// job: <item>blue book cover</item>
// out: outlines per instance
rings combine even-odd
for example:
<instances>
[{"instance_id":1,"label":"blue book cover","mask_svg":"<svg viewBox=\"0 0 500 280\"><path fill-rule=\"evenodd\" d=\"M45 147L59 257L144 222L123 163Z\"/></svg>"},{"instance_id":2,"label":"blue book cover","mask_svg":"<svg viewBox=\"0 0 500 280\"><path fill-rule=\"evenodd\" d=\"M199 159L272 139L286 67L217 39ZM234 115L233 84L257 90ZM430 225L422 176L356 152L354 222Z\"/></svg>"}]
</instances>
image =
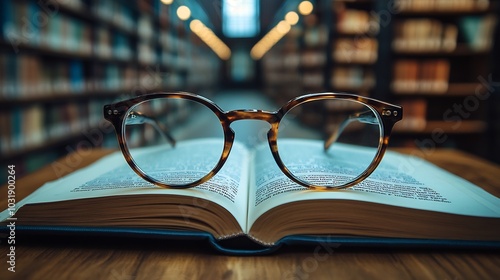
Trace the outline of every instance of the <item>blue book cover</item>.
<instances>
[{"instance_id":1,"label":"blue book cover","mask_svg":"<svg viewBox=\"0 0 500 280\"><path fill-rule=\"evenodd\" d=\"M83 62L80 60L71 60L69 67L69 72L71 88L71 92L77 93L81 93L84 89L84 79Z\"/></svg>"},{"instance_id":2,"label":"blue book cover","mask_svg":"<svg viewBox=\"0 0 500 280\"><path fill-rule=\"evenodd\" d=\"M15 1L1 1L0 4L0 23L1 37L3 40L7 40L10 27L13 23L14 19L13 20L14 15L13 2Z\"/></svg>"}]
</instances>

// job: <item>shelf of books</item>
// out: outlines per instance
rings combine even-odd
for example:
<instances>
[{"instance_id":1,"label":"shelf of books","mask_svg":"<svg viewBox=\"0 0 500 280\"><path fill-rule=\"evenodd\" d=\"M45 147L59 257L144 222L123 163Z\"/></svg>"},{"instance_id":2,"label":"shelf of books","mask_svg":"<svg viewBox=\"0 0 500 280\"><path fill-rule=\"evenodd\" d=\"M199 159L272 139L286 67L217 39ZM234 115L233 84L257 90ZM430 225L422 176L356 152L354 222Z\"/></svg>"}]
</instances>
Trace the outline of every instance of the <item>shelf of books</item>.
<instances>
[{"instance_id":1,"label":"shelf of books","mask_svg":"<svg viewBox=\"0 0 500 280\"><path fill-rule=\"evenodd\" d=\"M492 92L491 77L494 70L494 58L493 44L499 41L497 28L500 2L485 0L464 0L458 1L438 0L420 1L398 0L331 0L316 2L313 12L307 16L301 16L299 23L263 58L263 79L266 83L266 89L283 102L302 93L324 91L353 93L376 98L403 105L405 114L403 121L396 125L392 143L404 145L412 144L416 138L432 137L432 132L441 131L450 136L442 145L461 148L484 156L489 146L483 141L494 127L487 125L496 121L489 116L495 104L484 99ZM319 108L318 114L332 112L332 108ZM314 122L322 123L327 126L321 118L313 118ZM471 139L479 145L471 145Z\"/></svg>"},{"instance_id":2,"label":"shelf of books","mask_svg":"<svg viewBox=\"0 0 500 280\"><path fill-rule=\"evenodd\" d=\"M399 11L395 13L385 30L392 38L387 50L391 69L389 90L393 99L405 107L405 118L395 129L395 133L403 139L406 134L414 138L431 137L434 132L444 133L447 138L446 145L461 148L484 155L488 151L485 144L470 145L470 138L473 137L475 143L482 143L488 130L488 112L490 104L482 100L489 86L484 82L492 70L491 57L497 20L495 3L485 0L446 1L441 0L421 1L412 1L401 0L396 1ZM413 144L418 143L417 138Z\"/></svg>"},{"instance_id":3,"label":"shelf of books","mask_svg":"<svg viewBox=\"0 0 500 280\"><path fill-rule=\"evenodd\" d=\"M299 41L303 33L303 28L299 25L294 25L288 33L262 58L262 79L265 93L273 99L278 104L283 104L289 100L304 93L302 89L302 80L300 72L301 62L300 50L301 50Z\"/></svg>"},{"instance_id":4,"label":"shelf of books","mask_svg":"<svg viewBox=\"0 0 500 280\"><path fill-rule=\"evenodd\" d=\"M177 18L173 9L157 0L137 0L133 1L111 0L102 1L90 0L42 1L23 0L19 1L1 1L0 8L0 151L2 162L16 165L20 172L33 170L52 160L76 149L88 149L96 146L117 145L113 134L102 118L103 105L127 97L154 91L187 90L191 91L208 90L217 86L217 76L221 63L213 53L191 33L186 23Z\"/></svg>"},{"instance_id":5,"label":"shelf of books","mask_svg":"<svg viewBox=\"0 0 500 280\"><path fill-rule=\"evenodd\" d=\"M329 88L334 92L348 92L362 95L369 96L374 87L376 82L373 67L377 63L378 57L378 41L377 36L379 29L379 25L378 18L373 16L373 13L375 1L356 1L332 0L330 8L332 11L333 26L330 31L331 51L331 56L329 62Z\"/></svg>"}]
</instances>

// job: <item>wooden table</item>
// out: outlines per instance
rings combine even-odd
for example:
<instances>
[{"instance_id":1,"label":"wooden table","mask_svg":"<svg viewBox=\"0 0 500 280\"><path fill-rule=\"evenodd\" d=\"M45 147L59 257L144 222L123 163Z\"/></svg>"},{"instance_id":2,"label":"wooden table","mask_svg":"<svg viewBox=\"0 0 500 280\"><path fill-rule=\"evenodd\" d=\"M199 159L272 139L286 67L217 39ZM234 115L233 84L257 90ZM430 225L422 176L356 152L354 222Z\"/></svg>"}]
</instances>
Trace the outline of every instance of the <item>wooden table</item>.
<instances>
[{"instance_id":1,"label":"wooden table","mask_svg":"<svg viewBox=\"0 0 500 280\"><path fill-rule=\"evenodd\" d=\"M0 252L0 279L114 279L118 280L147 279L287 279L361 279L374 278L397 279L497 279L500 275L500 251L417 249L349 248L335 248L331 250L317 246L291 247L281 249L272 255L244 257L222 255L203 242L186 242L88 237L84 238L66 238L59 236L39 238L24 238L20 235L16 240L16 273L7 271L6 257L8 248L3 241ZM401 149L399 151L425 157L430 161L484 188L500 198L500 166L492 164L467 154L451 150L438 150L428 151ZM17 181L16 199L20 200L47 181L58 178L51 165ZM67 166L74 166L64 171L66 173L89 164L110 151L95 150L90 154L81 157L73 155L59 160ZM6 185L0 188L0 209L6 209Z\"/></svg>"}]
</instances>

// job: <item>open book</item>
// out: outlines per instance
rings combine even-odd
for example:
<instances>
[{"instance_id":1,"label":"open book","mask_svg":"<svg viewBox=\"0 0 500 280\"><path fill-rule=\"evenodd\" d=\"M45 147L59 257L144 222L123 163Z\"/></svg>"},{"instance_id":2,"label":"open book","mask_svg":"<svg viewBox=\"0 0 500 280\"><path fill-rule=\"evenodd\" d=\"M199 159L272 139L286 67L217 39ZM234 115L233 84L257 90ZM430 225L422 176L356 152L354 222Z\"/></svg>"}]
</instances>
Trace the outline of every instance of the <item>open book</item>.
<instances>
[{"instance_id":1,"label":"open book","mask_svg":"<svg viewBox=\"0 0 500 280\"><path fill-rule=\"evenodd\" d=\"M351 188L337 191L319 191L309 190L294 183L283 174L277 166L266 143L250 151L243 144L235 143L227 162L217 175L207 182L194 188L177 190L159 188L143 180L131 170L119 152L106 156L93 164L55 181L46 184L17 204L15 215L18 225L35 228L86 229L112 228L116 232L141 229L145 232L167 231L171 233L206 233L218 241L238 236L246 236L262 246L275 246L285 239L328 235L342 237L386 238L419 240L485 241L500 245L500 199L486 192L482 189L423 160L417 164L406 156L388 151L375 172L361 183ZM315 150L322 151L322 142L310 140L289 140L292 147L287 153L299 153L312 156ZM210 139L201 139L177 144L180 150L185 148L195 153L197 149L208 149L216 143ZM343 152L354 155L361 152L354 147L344 145ZM0 214L0 220L5 222L14 213L8 209ZM151 156L153 162L156 155L145 150L144 156Z\"/></svg>"}]
</instances>

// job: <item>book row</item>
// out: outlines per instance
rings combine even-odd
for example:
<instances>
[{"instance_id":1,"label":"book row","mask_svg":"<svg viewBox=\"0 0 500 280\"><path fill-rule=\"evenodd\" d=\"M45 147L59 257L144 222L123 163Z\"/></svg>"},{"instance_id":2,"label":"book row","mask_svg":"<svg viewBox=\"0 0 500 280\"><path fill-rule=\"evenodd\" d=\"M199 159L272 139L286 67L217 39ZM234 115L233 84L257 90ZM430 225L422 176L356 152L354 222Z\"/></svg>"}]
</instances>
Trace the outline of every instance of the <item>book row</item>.
<instances>
[{"instance_id":1,"label":"book row","mask_svg":"<svg viewBox=\"0 0 500 280\"><path fill-rule=\"evenodd\" d=\"M420 131L426 128L427 122L427 101L424 99L407 99L405 100L399 100L398 104L404 108L404 118L398 123L397 128L402 131Z\"/></svg>"},{"instance_id":2,"label":"book row","mask_svg":"<svg viewBox=\"0 0 500 280\"><path fill-rule=\"evenodd\" d=\"M379 25L378 18L373 15L375 14L365 10L349 9L345 7L345 3L336 2L334 7L336 12L337 17L336 28L337 32L341 34L348 34L359 35L364 34L373 36L377 34L379 30Z\"/></svg>"},{"instance_id":3,"label":"book row","mask_svg":"<svg viewBox=\"0 0 500 280\"><path fill-rule=\"evenodd\" d=\"M116 90L129 88L137 84L138 71L133 67L128 66L124 67L112 64L102 65L91 65L81 60L61 61L54 61L48 58L45 59L35 55L22 54L16 55L0 53L0 97L8 99L53 95L77 93L84 93L102 90Z\"/></svg>"},{"instance_id":4,"label":"book row","mask_svg":"<svg viewBox=\"0 0 500 280\"><path fill-rule=\"evenodd\" d=\"M393 71L394 75L392 85L393 90L398 93L414 93L418 92L435 93L445 93L448 89L450 66L449 61L444 59L418 60L414 59L401 59L394 62Z\"/></svg>"},{"instance_id":5,"label":"book row","mask_svg":"<svg viewBox=\"0 0 500 280\"><path fill-rule=\"evenodd\" d=\"M161 88L165 90L178 89L187 84L191 87L203 87L213 85L217 80L219 62L212 56L193 51L189 59L181 57L168 56L168 60L162 62L170 62L171 67L167 70L157 65L142 67L105 63L90 63L84 60L74 59L69 61L65 60L55 60L34 55L28 54L13 55L0 52L0 98L9 99L24 99L34 97L70 94L82 94L96 92L115 92L121 90L127 91L138 88L147 90Z\"/></svg>"},{"instance_id":6,"label":"book row","mask_svg":"<svg viewBox=\"0 0 500 280\"><path fill-rule=\"evenodd\" d=\"M376 80L373 71L368 70L364 67L358 66L353 66L349 67L334 67L330 81L332 88L337 89L370 89L375 86Z\"/></svg>"},{"instance_id":7,"label":"book row","mask_svg":"<svg viewBox=\"0 0 500 280\"><path fill-rule=\"evenodd\" d=\"M318 24L318 18L314 15L310 15L304 19L303 38L304 45L307 47L320 47L324 46L328 43L329 37L329 32L326 26L322 24Z\"/></svg>"},{"instance_id":8,"label":"book row","mask_svg":"<svg viewBox=\"0 0 500 280\"><path fill-rule=\"evenodd\" d=\"M104 1L94 1L91 10L94 15L103 21L109 21L113 23L121 28L130 32L135 32L136 24L134 12L133 8L129 3L125 4L127 1L115 0L106 0Z\"/></svg>"},{"instance_id":9,"label":"book row","mask_svg":"<svg viewBox=\"0 0 500 280\"><path fill-rule=\"evenodd\" d=\"M140 15L137 26L130 18L132 13L131 8L126 5L113 4L116 1L97 1L92 10L98 17L108 21L116 21L115 25L120 26L118 30L105 24L92 24L76 17L71 16L56 10L50 13L45 11L42 5L33 1L5 1L0 4L2 11L0 19L0 24L3 40L17 52L20 46L25 45L59 51L77 55L94 56L102 58L113 58L123 60L133 59L134 53L138 52L140 61L144 63L153 63L158 55L157 45L159 44L168 51L183 53L188 50L189 43L181 37L171 34L172 30L165 30L160 32L158 37L153 24L153 18L148 14ZM140 40L129 34L137 32ZM117 13L116 9L129 11L122 13ZM123 30L133 29L128 32L123 32Z\"/></svg>"},{"instance_id":10,"label":"book row","mask_svg":"<svg viewBox=\"0 0 500 280\"><path fill-rule=\"evenodd\" d=\"M335 40L334 44L333 53L334 60L338 62L349 63L372 63L376 62L378 55L378 42L376 39L367 37L363 37L359 38L342 38Z\"/></svg>"},{"instance_id":11,"label":"book row","mask_svg":"<svg viewBox=\"0 0 500 280\"><path fill-rule=\"evenodd\" d=\"M394 4L400 9L404 11L419 11L423 10L425 11L436 10L457 11L461 11L475 9L488 9L490 0L452 0L454 1L446 0L396 0Z\"/></svg>"},{"instance_id":12,"label":"book row","mask_svg":"<svg viewBox=\"0 0 500 280\"><path fill-rule=\"evenodd\" d=\"M438 20L428 19L406 19L408 20L401 21L394 25L394 30L393 49L397 51L438 51L442 50L447 51L452 51L456 48L458 31L457 25L451 24L445 24Z\"/></svg>"},{"instance_id":13,"label":"book row","mask_svg":"<svg viewBox=\"0 0 500 280\"><path fill-rule=\"evenodd\" d=\"M497 18L492 14L484 16L470 16L461 18L459 22L459 28L465 43L474 50L490 50L493 44L494 33L497 22Z\"/></svg>"},{"instance_id":14,"label":"book row","mask_svg":"<svg viewBox=\"0 0 500 280\"><path fill-rule=\"evenodd\" d=\"M0 26L2 26L3 36L4 40L11 45L14 51L18 51L19 45L25 45L45 47L59 51L63 51L81 54L90 54L92 50L91 41L91 28L83 20L76 18L71 18L63 13L55 12L45 12L42 7L33 1L3 1L1 4L2 13L0 19Z\"/></svg>"},{"instance_id":15,"label":"book row","mask_svg":"<svg viewBox=\"0 0 500 280\"><path fill-rule=\"evenodd\" d=\"M62 104L42 105L44 104L34 104L28 107L18 107L8 111L4 110L0 110L0 131L1 129L0 148L2 154L7 154L42 145L52 141L56 141L63 138L80 133L84 130L97 125L102 119L102 108L109 100L93 100L89 102L73 102Z\"/></svg>"},{"instance_id":16,"label":"book row","mask_svg":"<svg viewBox=\"0 0 500 280\"><path fill-rule=\"evenodd\" d=\"M299 68L301 61L301 55L297 52L289 52L281 54L278 52L272 52L268 55L264 56L262 63L266 71L277 71L284 72L295 71Z\"/></svg>"},{"instance_id":17,"label":"book row","mask_svg":"<svg viewBox=\"0 0 500 280\"><path fill-rule=\"evenodd\" d=\"M491 48L494 29L496 22L496 18L490 14L486 16L465 16L461 18L456 23L444 23L438 20L432 19L409 19L401 21L394 25L394 33L393 48L397 51L452 51L456 49L458 36L461 42L476 50L486 50Z\"/></svg>"}]
</instances>

